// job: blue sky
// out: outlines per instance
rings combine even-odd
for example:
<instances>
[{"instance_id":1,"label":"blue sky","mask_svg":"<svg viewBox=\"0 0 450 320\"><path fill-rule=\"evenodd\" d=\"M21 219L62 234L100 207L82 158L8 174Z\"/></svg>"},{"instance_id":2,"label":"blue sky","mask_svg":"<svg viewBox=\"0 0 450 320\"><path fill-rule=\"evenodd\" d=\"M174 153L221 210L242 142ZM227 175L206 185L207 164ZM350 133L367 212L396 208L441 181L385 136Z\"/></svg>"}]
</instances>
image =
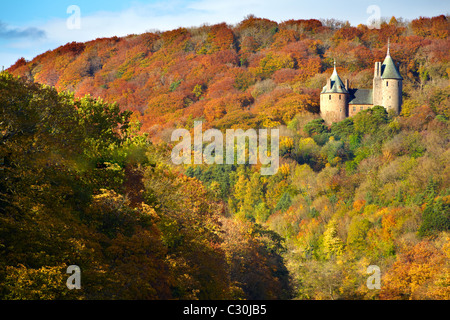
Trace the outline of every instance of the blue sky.
<instances>
[{"instance_id":1,"label":"blue sky","mask_svg":"<svg viewBox=\"0 0 450 320\"><path fill-rule=\"evenodd\" d=\"M157 0L140 1L114 0L49 0L31 1L19 0L11 1L1 0L0 21L0 66L8 67L22 56L29 60L41 53L72 41L88 41L99 37L124 36L128 34L137 34L156 29L161 31L173 29L181 26L186 27L199 26L205 23L211 24L223 22L234 24L242 20L246 15L251 14L279 22L290 19L331 18L348 21L353 25L366 24L375 11L367 11L370 6L378 6L381 17L397 16L406 19L412 19L422 16L428 17L450 13L450 0L404 0L400 1L386 0L257 0L171 0L167 1ZM73 18L73 11L68 13L66 9L75 4L80 10L80 28L68 28L67 20Z\"/></svg>"}]
</instances>

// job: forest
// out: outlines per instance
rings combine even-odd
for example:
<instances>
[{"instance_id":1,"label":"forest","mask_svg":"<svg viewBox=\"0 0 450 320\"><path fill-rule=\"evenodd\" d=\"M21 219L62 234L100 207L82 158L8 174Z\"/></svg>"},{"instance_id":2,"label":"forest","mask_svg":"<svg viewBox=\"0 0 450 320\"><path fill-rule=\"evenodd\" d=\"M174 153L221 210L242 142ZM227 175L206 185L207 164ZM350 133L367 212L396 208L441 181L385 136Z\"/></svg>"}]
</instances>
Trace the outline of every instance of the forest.
<instances>
[{"instance_id":1,"label":"forest","mask_svg":"<svg viewBox=\"0 0 450 320\"><path fill-rule=\"evenodd\" d=\"M393 17L376 28L334 20L290 20L279 23L250 15L236 25L218 24L67 44L27 61L22 58L0 75L0 299L289 299L320 300L343 299L421 299L450 300L450 121L450 25L449 16L422 17L409 21ZM172 131L177 128L193 129L194 121L202 121L204 129L255 128L275 128L280 130L280 168L275 175L261 176L260 165L174 165L170 160ZM403 106L399 116L378 105L328 127L319 116L319 93L332 71L334 58L340 77L350 79L351 87L372 88L374 61L383 61L390 40L390 52L403 77ZM70 265L79 265L82 271L82 290L67 290L65 269ZM381 289L374 290L366 287L368 265L377 265L381 271Z\"/></svg>"}]
</instances>

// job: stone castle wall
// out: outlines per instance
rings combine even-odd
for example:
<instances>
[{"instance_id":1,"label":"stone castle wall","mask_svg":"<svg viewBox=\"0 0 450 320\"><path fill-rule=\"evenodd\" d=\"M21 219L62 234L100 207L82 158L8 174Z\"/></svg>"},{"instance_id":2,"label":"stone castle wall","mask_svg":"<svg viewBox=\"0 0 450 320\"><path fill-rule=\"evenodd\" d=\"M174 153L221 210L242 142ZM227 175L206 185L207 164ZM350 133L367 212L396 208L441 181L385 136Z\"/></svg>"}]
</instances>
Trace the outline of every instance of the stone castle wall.
<instances>
[{"instance_id":1,"label":"stone castle wall","mask_svg":"<svg viewBox=\"0 0 450 320\"><path fill-rule=\"evenodd\" d=\"M383 96L382 89L381 68L381 62L376 62L375 65L374 69L373 88L373 105L382 105L383 101L382 100Z\"/></svg>"},{"instance_id":2,"label":"stone castle wall","mask_svg":"<svg viewBox=\"0 0 450 320\"><path fill-rule=\"evenodd\" d=\"M328 123L337 122L342 120L348 117L348 94L336 93L326 93L320 95L320 110L321 116L327 124Z\"/></svg>"},{"instance_id":3,"label":"stone castle wall","mask_svg":"<svg viewBox=\"0 0 450 320\"><path fill-rule=\"evenodd\" d=\"M385 107L388 111L393 109L398 115L401 110L400 110L402 102L402 81L393 79L382 79L382 103L381 105Z\"/></svg>"},{"instance_id":4,"label":"stone castle wall","mask_svg":"<svg viewBox=\"0 0 450 320\"><path fill-rule=\"evenodd\" d=\"M361 105L353 104L348 106L348 116L351 117L357 114L358 112L369 109L373 107L373 105Z\"/></svg>"}]
</instances>

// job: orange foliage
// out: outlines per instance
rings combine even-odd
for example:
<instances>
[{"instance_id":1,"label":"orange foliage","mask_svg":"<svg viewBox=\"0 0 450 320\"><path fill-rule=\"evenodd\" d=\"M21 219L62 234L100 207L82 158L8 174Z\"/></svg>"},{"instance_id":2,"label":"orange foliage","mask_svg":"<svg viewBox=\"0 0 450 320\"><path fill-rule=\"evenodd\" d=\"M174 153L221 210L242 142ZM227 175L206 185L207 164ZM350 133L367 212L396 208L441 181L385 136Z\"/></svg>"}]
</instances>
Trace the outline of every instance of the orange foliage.
<instances>
[{"instance_id":1,"label":"orange foliage","mask_svg":"<svg viewBox=\"0 0 450 320\"><path fill-rule=\"evenodd\" d=\"M317 106L317 102L309 94L300 94L288 89L277 89L268 94L264 94L256 103L255 110L261 118L265 120L266 126L270 123L272 126L276 124L286 124L298 113L312 110Z\"/></svg>"},{"instance_id":2,"label":"orange foliage","mask_svg":"<svg viewBox=\"0 0 450 320\"><path fill-rule=\"evenodd\" d=\"M294 29L299 29L299 30L316 32L321 26L322 28L322 24L319 20L315 19L301 20L303 19L297 20L292 19L285 21L280 24L280 28Z\"/></svg>"},{"instance_id":3,"label":"orange foliage","mask_svg":"<svg viewBox=\"0 0 450 320\"><path fill-rule=\"evenodd\" d=\"M298 81L304 81L312 77L318 73L320 73L321 67L322 69L322 64L320 58L316 57L314 58L306 59L302 59L302 60L298 62L298 72L299 70L297 77L293 80Z\"/></svg>"},{"instance_id":4,"label":"orange foliage","mask_svg":"<svg viewBox=\"0 0 450 320\"><path fill-rule=\"evenodd\" d=\"M380 296L381 299L450 299L450 288L448 278L448 267L444 267L448 261L445 255L432 244L427 241L422 241L413 247L408 249L397 257L397 261L388 270L382 279L382 284Z\"/></svg>"},{"instance_id":5,"label":"orange foliage","mask_svg":"<svg viewBox=\"0 0 450 320\"><path fill-rule=\"evenodd\" d=\"M215 52L224 50L228 50L233 48L234 40L234 32L224 23L213 26L209 35L211 43L211 52Z\"/></svg>"},{"instance_id":6,"label":"orange foliage","mask_svg":"<svg viewBox=\"0 0 450 320\"><path fill-rule=\"evenodd\" d=\"M296 31L291 29L285 29L281 30L275 35L273 44L272 45L273 48L280 48L284 47L288 44L296 41L300 38L300 34Z\"/></svg>"},{"instance_id":7,"label":"orange foliage","mask_svg":"<svg viewBox=\"0 0 450 320\"><path fill-rule=\"evenodd\" d=\"M178 29L167 31L162 34L161 37L164 42L164 44L167 48L170 45L175 44L175 45L179 44L185 40L189 37L189 33L187 29L185 28L178 28Z\"/></svg>"},{"instance_id":8,"label":"orange foliage","mask_svg":"<svg viewBox=\"0 0 450 320\"><path fill-rule=\"evenodd\" d=\"M346 40L347 41L352 40L356 38L360 38L361 37L363 33L360 29L353 27L343 27L345 28L338 29L335 33L332 39L333 39L336 44Z\"/></svg>"},{"instance_id":9,"label":"orange foliage","mask_svg":"<svg viewBox=\"0 0 450 320\"><path fill-rule=\"evenodd\" d=\"M281 70L277 70L272 76L272 79L277 83L282 83L291 82L299 75L299 71L294 69L279 69Z\"/></svg>"},{"instance_id":10,"label":"orange foliage","mask_svg":"<svg viewBox=\"0 0 450 320\"><path fill-rule=\"evenodd\" d=\"M353 204L353 209L358 212L362 210L361 209L365 206L366 201L364 200L356 200Z\"/></svg>"},{"instance_id":11,"label":"orange foliage","mask_svg":"<svg viewBox=\"0 0 450 320\"><path fill-rule=\"evenodd\" d=\"M436 38L446 39L449 37L450 29L450 23L444 15L434 17L430 18L421 17L412 21L411 26L415 34L424 37L430 36Z\"/></svg>"},{"instance_id":12,"label":"orange foliage","mask_svg":"<svg viewBox=\"0 0 450 320\"><path fill-rule=\"evenodd\" d=\"M250 94L244 93L240 93L238 94L229 94L221 98L210 100L205 106L204 112L206 120L209 122L213 121L215 119L219 119L229 113L236 111L242 110L247 107L253 103L253 98Z\"/></svg>"},{"instance_id":13,"label":"orange foliage","mask_svg":"<svg viewBox=\"0 0 450 320\"><path fill-rule=\"evenodd\" d=\"M27 65L27 60L25 58L21 57L9 68L9 71L13 73L13 72L17 72L17 68L18 69Z\"/></svg>"},{"instance_id":14,"label":"orange foliage","mask_svg":"<svg viewBox=\"0 0 450 320\"><path fill-rule=\"evenodd\" d=\"M419 81L420 65L417 57L425 55L434 64L449 62L448 22L445 16L412 20L411 27L415 35L409 35L394 17L389 24L382 23L380 29L370 29L362 24L357 27L346 25L340 28L325 27L319 20L288 20L280 23L250 15L234 27L223 23L191 29L181 28L169 31L98 39L84 43L73 42L42 54L28 62L22 58L9 68L10 72L38 82L54 86L59 90L73 91L77 97L89 94L109 102L118 102L122 109L128 109L141 113L144 131L157 123L165 128L175 121L183 121L191 116L204 117L213 121L210 125L234 125L230 122L232 118L244 126L266 121L272 125L283 123L300 111L317 111L318 87L308 89L311 84L307 81L331 65L332 59L336 58L340 70L347 72L365 71L372 68L374 61L382 61L386 53L388 37L391 43L391 53L400 64L402 74L413 83ZM273 81L276 90L270 89L270 97L259 96L256 102L248 98L256 82L265 79ZM283 86L290 86L296 90L283 90ZM242 92L246 98L238 98Z\"/></svg>"}]
</instances>

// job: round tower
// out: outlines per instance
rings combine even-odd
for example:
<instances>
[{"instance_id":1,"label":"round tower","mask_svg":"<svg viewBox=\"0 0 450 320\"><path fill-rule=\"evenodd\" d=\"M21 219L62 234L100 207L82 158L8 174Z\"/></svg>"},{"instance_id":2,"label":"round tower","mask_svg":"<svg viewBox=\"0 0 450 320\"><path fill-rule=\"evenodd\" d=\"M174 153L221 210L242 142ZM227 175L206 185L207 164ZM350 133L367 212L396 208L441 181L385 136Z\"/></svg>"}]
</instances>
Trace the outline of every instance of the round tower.
<instances>
[{"instance_id":1,"label":"round tower","mask_svg":"<svg viewBox=\"0 0 450 320\"><path fill-rule=\"evenodd\" d=\"M320 95L320 112L321 116L327 124L340 121L344 119L348 116L348 110L349 94L348 90L338 75L336 70L336 66L334 64L334 70L331 76L328 80L326 86L324 86Z\"/></svg>"},{"instance_id":2,"label":"round tower","mask_svg":"<svg viewBox=\"0 0 450 320\"><path fill-rule=\"evenodd\" d=\"M382 65L381 70L381 82L382 104L387 110L394 110L398 115L401 111L402 99L402 78L390 54L389 43L388 45L387 55Z\"/></svg>"}]
</instances>

